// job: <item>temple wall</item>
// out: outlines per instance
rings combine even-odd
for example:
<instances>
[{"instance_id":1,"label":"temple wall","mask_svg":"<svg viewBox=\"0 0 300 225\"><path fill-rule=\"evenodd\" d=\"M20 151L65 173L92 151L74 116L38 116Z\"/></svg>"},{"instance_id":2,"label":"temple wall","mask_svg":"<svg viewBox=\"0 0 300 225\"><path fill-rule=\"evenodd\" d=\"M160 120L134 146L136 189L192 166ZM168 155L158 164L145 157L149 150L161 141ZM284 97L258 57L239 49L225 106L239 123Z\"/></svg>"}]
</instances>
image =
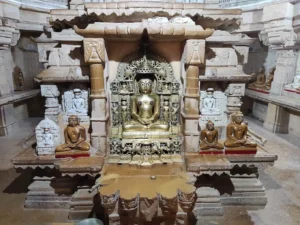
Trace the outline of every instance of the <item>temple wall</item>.
<instances>
[{"instance_id":1,"label":"temple wall","mask_svg":"<svg viewBox=\"0 0 300 225\"><path fill-rule=\"evenodd\" d=\"M300 137L300 113L298 112L290 112L289 123L289 133L294 135Z\"/></svg>"},{"instance_id":2,"label":"temple wall","mask_svg":"<svg viewBox=\"0 0 300 225\"><path fill-rule=\"evenodd\" d=\"M268 108L268 104L265 103L260 101L254 101L252 107L252 114L253 116L261 121L265 121Z\"/></svg>"},{"instance_id":3,"label":"temple wall","mask_svg":"<svg viewBox=\"0 0 300 225\"><path fill-rule=\"evenodd\" d=\"M14 89L13 84L13 80L12 76L13 70L15 65L13 59L10 49L6 49L4 50L0 50L0 54L1 60L0 64L1 68L0 79L0 96L6 95L11 93Z\"/></svg>"}]
</instances>

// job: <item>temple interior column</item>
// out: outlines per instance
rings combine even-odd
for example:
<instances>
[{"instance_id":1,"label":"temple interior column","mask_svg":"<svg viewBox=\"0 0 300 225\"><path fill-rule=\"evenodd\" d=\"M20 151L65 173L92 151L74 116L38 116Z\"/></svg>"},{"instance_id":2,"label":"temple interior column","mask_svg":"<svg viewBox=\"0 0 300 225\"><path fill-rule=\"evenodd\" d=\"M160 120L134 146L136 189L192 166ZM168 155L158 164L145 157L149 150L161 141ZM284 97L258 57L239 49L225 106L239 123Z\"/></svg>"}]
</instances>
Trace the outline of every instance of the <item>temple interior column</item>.
<instances>
[{"instance_id":1,"label":"temple interior column","mask_svg":"<svg viewBox=\"0 0 300 225\"><path fill-rule=\"evenodd\" d=\"M85 62L90 64L91 99L91 126L92 130L91 135L91 145L97 149L101 154L106 154L106 134L107 136L106 127L107 118L106 101L106 97L104 81L104 77L105 53L105 44L103 38L84 38L84 46Z\"/></svg>"},{"instance_id":2,"label":"temple interior column","mask_svg":"<svg viewBox=\"0 0 300 225\"><path fill-rule=\"evenodd\" d=\"M270 90L270 94L273 95L279 96L283 95L285 85L293 82L293 78L296 70L297 55L294 50L278 50L277 52L276 65L276 69L274 75L274 79ZM289 122L289 118L290 114L287 110L280 106L269 103L266 118L264 123L264 127L269 130L276 133L288 133Z\"/></svg>"},{"instance_id":3,"label":"temple interior column","mask_svg":"<svg viewBox=\"0 0 300 225\"><path fill-rule=\"evenodd\" d=\"M268 105L267 114L263 125L264 127L265 128L275 133L288 133L289 123L289 118L290 114L289 114L288 110L284 109L284 108L277 105L271 104L273 103L268 103Z\"/></svg>"},{"instance_id":4,"label":"temple interior column","mask_svg":"<svg viewBox=\"0 0 300 225\"><path fill-rule=\"evenodd\" d=\"M185 47L185 58L186 74L184 96L183 103L184 103L182 115L184 124L185 148L188 151L193 152L197 152L199 149L199 103L200 99L199 90L200 85L199 80L199 72L200 66L204 64L205 44L205 40L197 40L193 39L187 41Z\"/></svg>"}]
</instances>

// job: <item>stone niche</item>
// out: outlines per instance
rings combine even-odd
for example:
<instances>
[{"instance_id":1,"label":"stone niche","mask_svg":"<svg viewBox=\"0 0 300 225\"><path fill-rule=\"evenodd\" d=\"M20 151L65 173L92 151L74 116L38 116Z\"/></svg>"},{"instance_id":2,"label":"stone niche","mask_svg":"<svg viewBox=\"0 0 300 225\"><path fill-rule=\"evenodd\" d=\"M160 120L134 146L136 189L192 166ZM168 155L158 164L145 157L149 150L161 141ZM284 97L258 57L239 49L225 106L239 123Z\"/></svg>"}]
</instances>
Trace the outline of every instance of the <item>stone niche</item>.
<instances>
[{"instance_id":1,"label":"stone niche","mask_svg":"<svg viewBox=\"0 0 300 225\"><path fill-rule=\"evenodd\" d=\"M145 165L149 165L157 163L171 163L180 160L181 148L182 143L180 133L179 116L180 100L179 96L180 84L174 76L173 69L171 65L164 59L156 54L150 53L143 56L140 52L136 52L125 57L123 61L119 63L116 78L110 83L111 101L111 126L112 124L110 139L110 163L125 163ZM142 78L147 78L152 75L149 73L141 74L149 67L153 68L153 80L151 93L154 93L159 98L155 101L160 101L159 108L159 119L153 123L168 125L168 130L153 130L127 131L125 127L127 123L133 120L131 115L132 105L132 97L139 93L138 80ZM141 68L145 63L145 68Z\"/></svg>"},{"instance_id":2,"label":"stone niche","mask_svg":"<svg viewBox=\"0 0 300 225\"><path fill-rule=\"evenodd\" d=\"M205 129L206 123L211 120L214 124L216 129L220 130L219 131L220 138L224 138L225 136L225 129L228 123L226 111L227 109L227 97L224 92L220 91L214 91L214 88L208 88L208 89L204 91L200 91L200 111L201 115L200 116L199 123L201 130Z\"/></svg>"}]
</instances>

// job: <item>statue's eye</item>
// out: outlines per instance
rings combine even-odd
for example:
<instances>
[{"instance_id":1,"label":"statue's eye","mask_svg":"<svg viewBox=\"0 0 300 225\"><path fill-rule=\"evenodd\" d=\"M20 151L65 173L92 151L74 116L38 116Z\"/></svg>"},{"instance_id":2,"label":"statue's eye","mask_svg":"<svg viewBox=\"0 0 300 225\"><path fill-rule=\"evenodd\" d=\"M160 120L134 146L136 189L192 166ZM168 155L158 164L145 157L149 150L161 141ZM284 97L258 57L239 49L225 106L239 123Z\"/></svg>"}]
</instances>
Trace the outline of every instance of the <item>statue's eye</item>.
<instances>
[{"instance_id":1,"label":"statue's eye","mask_svg":"<svg viewBox=\"0 0 300 225\"><path fill-rule=\"evenodd\" d=\"M155 103L152 101L150 101L150 105L153 105Z\"/></svg>"},{"instance_id":2,"label":"statue's eye","mask_svg":"<svg viewBox=\"0 0 300 225\"><path fill-rule=\"evenodd\" d=\"M140 101L138 101L138 105L142 105L142 102Z\"/></svg>"}]
</instances>

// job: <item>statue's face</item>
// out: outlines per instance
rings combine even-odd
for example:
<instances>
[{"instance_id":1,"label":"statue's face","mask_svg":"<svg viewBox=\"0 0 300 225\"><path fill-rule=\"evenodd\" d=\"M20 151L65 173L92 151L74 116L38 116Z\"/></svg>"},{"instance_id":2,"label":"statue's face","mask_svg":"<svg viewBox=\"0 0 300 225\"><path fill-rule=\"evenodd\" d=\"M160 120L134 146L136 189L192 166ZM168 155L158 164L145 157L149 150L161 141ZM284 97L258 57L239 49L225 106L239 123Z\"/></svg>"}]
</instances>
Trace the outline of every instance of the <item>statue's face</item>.
<instances>
[{"instance_id":1,"label":"statue's face","mask_svg":"<svg viewBox=\"0 0 300 225\"><path fill-rule=\"evenodd\" d=\"M167 106L169 105L168 101L164 101L164 105Z\"/></svg>"},{"instance_id":2,"label":"statue's face","mask_svg":"<svg viewBox=\"0 0 300 225\"><path fill-rule=\"evenodd\" d=\"M74 95L76 99L82 98L81 97L81 93L80 92L76 92Z\"/></svg>"},{"instance_id":3,"label":"statue's face","mask_svg":"<svg viewBox=\"0 0 300 225\"><path fill-rule=\"evenodd\" d=\"M152 87L152 81L149 79L141 79L139 82L139 87L140 93L147 94L151 93Z\"/></svg>"},{"instance_id":4,"label":"statue's face","mask_svg":"<svg viewBox=\"0 0 300 225\"><path fill-rule=\"evenodd\" d=\"M243 122L243 116L235 116L235 120L234 118L235 123L240 124Z\"/></svg>"},{"instance_id":5,"label":"statue's face","mask_svg":"<svg viewBox=\"0 0 300 225\"><path fill-rule=\"evenodd\" d=\"M70 126L75 127L77 124L78 126L78 118L76 118L70 117L68 121Z\"/></svg>"},{"instance_id":6,"label":"statue's face","mask_svg":"<svg viewBox=\"0 0 300 225\"><path fill-rule=\"evenodd\" d=\"M175 102L172 104L174 108L177 108L179 104L177 103L179 102Z\"/></svg>"},{"instance_id":7,"label":"statue's face","mask_svg":"<svg viewBox=\"0 0 300 225\"><path fill-rule=\"evenodd\" d=\"M48 128L44 128L44 133L46 134L50 133L50 129Z\"/></svg>"},{"instance_id":8,"label":"statue's face","mask_svg":"<svg viewBox=\"0 0 300 225\"><path fill-rule=\"evenodd\" d=\"M207 96L208 98L212 98L213 96L213 92L207 92Z\"/></svg>"},{"instance_id":9,"label":"statue's face","mask_svg":"<svg viewBox=\"0 0 300 225\"><path fill-rule=\"evenodd\" d=\"M207 129L211 131L214 130L214 124L212 123L208 123L207 125Z\"/></svg>"}]
</instances>

